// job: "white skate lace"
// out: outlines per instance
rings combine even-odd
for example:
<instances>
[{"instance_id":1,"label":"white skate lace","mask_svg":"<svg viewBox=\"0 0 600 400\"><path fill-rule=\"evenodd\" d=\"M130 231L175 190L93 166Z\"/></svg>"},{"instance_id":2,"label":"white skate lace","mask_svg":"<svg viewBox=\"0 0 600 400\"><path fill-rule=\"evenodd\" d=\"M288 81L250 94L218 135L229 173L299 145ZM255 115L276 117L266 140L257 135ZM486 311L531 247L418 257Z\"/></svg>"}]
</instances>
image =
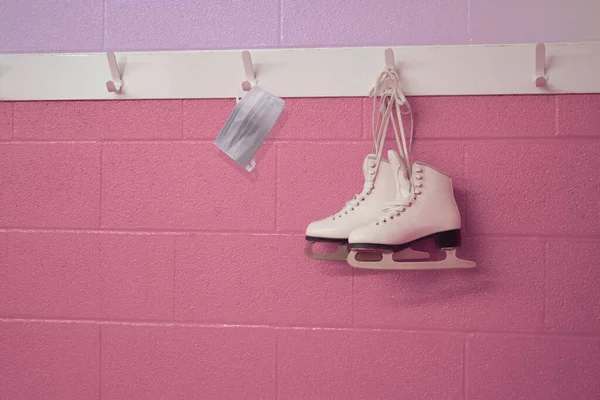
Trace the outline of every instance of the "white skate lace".
<instances>
[{"instance_id":1,"label":"white skate lace","mask_svg":"<svg viewBox=\"0 0 600 400\"><path fill-rule=\"evenodd\" d=\"M416 194L419 190L415 191L411 184L411 177L412 169L409 160L409 153L412 149L414 126L411 107L400 88L400 81L397 71L388 69L379 76L374 91L374 101L372 129L378 157L376 163L378 168L384 144L387 129L390 119L401 158L404 163L403 169L406 173L404 181L396 183L408 185L408 194L384 205L383 216L378 220L385 223L389 219L393 219L408 208L416 198ZM402 118L402 114L408 114L410 123L410 135L409 144L407 148L404 128ZM377 93L381 93L380 108L381 121L375 119L375 110ZM398 180L402 177L394 177ZM398 196L401 190L397 190Z\"/></svg>"},{"instance_id":2,"label":"white skate lace","mask_svg":"<svg viewBox=\"0 0 600 400\"><path fill-rule=\"evenodd\" d=\"M416 198L412 195L410 195L414 197L407 197L400 199L394 201L386 204L383 210L384 215L381 217L377 223L381 222L385 223L389 220L393 220L395 217L400 216L402 212L405 212L408 207L412 206L412 202Z\"/></svg>"},{"instance_id":3,"label":"white skate lace","mask_svg":"<svg viewBox=\"0 0 600 400\"><path fill-rule=\"evenodd\" d=\"M380 163L390 121L392 126L397 146L402 159L405 163L404 168L408 173L410 179L410 171L409 152L412 147L414 127L410 105L407 100L401 89L400 78L396 70L392 69L386 69L379 76L372 92L373 100L372 130L374 139L374 152L376 153L375 170L371 184L372 188ZM407 147L402 116L408 113L410 124L410 133L409 146ZM379 108L379 118L376 118L377 100L378 95L380 97Z\"/></svg>"},{"instance_id":4,"label":"white skate lace","mask_svg":"<svg viewBox=\"0 0 600 400\"><path fill-rule=\"evenodd\" d=\"M421 194L422 183L417 183L413 186L409 180L406 178L404 184L409 186L409 191L406 195L391 202L385 204L383 210L383 216L379 218L377 224L382 222L386 224L388 220L393 220L407 210L407 208L412 206L415 200L417 200L417 196ZM418 168L416 172L421 172ZM399 189L396 193L400 194Z\"/></svg>"},{"instance_id":5,"label":"white skate lace","mask_svg":"<svg viewBox=\"0 0 600 400\"><path fill-rule=\"evenodd\" d=\"M374 140L373 151L376 155L372 168L365 182L362 192L349 200L340 212L334 214L333 218L340 217L359 206L372 191L381 161L388 128L391 120L392 127L401 158L405 163L405 169L410 176L411 171L408 154L412 147L414 127L410 105L401 89L400 78L396 70L386 68L378 77L371 93L373 97L372 131ZM407 147L402 117L405 113L409 115L410 121L410 133L409 146ZM380 98L379 105L379 118L376 118L378 96Z\"/></svg>"},{"instance_id":6,"label":"white skate lace","mask_svg":"<svg viewBox=\"0 0 600 400\"><path fill-rule=\"evenodd\" d=\"M408 152L412 150L414 127L412 116L412 111L408 102L400 87L400 79L396 70L390 69L386 69L378 77L374 88L371 92L373 96L372 125L372 130L374 141L374 148L373 152L381 155L383 150L383 145L386 138L387 128L391 117L392 124L396 140L400 154L405 158L407 165L410 165L408 159ZM408 150L406 145L404 129L402 122L402 114L408 114L410 119L410 136ZM380 119L375 118L377 106L377 96L380 95ZM402 139L402 145L397 131L399 127ZM393 112L396 111L395 118Z\"/></svg>"},{"instance_id":7,"label":"white skate lace","mask_svg":"<svg viewBox=\"0 0 600 400\"><path fill-rule=\"evenodd\" d=\"M339 217L343 216L341 215L343 214L347 214L349 210L354 210L354 208L360 205L360 202L365 200L365 196L367 195L365 191L364 191L359 194L355 194L353 198L349 201L348 201L344 207L337 215Z\"/></svg>"}]
</instances>

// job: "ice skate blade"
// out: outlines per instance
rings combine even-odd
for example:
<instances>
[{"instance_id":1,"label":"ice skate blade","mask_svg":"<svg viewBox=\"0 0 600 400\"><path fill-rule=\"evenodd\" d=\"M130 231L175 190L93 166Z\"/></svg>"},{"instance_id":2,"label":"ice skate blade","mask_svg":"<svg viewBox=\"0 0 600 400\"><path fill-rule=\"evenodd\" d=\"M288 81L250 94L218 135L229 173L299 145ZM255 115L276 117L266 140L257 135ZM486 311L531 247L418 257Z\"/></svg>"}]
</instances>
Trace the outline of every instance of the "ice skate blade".
<instances>
[{"instance_id":1,"label":"ice skate blade","mask_svg":"<svg viewBox=\"0 0 600 400\"><path fill-rule=\"evenodd\" d=\"M338 244L338 249L336 252L326 253L313 253L313 247L316 242L307 242L304 251L305 255L311 258L319 260L328 260L343 261L347 259L349 253L347 244Z\"/></svg>"},{"instance_id":2,"label":"ice skate blade","mask_svg":"<svg viewBox=\"0 0 600 400\"><path fill-rule=\"evenodd\" d=\"M395 254L396 259L403 260L421 260L430 258L430 253L426 252L414 250L408 246L407 248L397 251L393 252L387 251L394 256ZM362 253L371 253L382 254L382 250L366 248L357 250ZM372 263L377 261L366 261ZM357 262L363 262L362 260Z\"/></svg>"},{"instance_id":3,"label":"ice skate blade","mask_svg":"<svg viewBox=\"0 0 600 400\"><path fill-rule=\"evenodd\" d=\"M350 265L356 268L390 270L425 270L448 269L460 269L473 268L476 266L475 262L459 259L456 255L456 249L444 249L446 256L445 260L435 261L393 261L393 253L382 253L382 260L378 261L360 261L356 259L357 251L354 250L349 253L347 260Z\"/></svg>"}]
</instances>

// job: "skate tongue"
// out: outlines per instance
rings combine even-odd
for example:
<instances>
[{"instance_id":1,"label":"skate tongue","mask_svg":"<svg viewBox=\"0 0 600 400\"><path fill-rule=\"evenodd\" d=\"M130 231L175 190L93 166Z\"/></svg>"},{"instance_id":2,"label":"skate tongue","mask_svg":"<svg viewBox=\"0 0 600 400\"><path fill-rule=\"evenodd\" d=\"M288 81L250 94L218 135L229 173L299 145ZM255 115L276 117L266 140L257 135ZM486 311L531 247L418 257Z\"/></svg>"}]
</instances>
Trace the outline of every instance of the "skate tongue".
<instances>
[{"instance_id":1,"label":"skate tongue","mask_svg":"<svg viewBox=\"0 0 600 400\"><path fill-rule=\"evenodd\" d=\"M404 159L397 152L393 150L388 150L388 158L391 167L394 174L396 185L396 199L404 199L409 197L411 192L411 183L408 177L407 168L405 164Z\"/></svg>"}]
</instances>

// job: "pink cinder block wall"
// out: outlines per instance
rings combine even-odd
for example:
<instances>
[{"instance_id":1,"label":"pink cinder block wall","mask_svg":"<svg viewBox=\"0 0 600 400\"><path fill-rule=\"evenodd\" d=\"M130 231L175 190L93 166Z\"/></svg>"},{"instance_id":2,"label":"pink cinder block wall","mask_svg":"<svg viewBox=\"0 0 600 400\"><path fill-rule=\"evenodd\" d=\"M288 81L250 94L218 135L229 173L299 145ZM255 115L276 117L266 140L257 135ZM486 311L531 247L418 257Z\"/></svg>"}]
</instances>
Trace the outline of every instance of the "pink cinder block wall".
<instances>
[{"instance_id":1,"label":"pink cinder block wall","mask_svg":"<svg viewBox=\"0 0 600 400\"><path fill-rule=\"evenodd\" d=\"M212 143L234 103L228 100L0 103L0 399L370 399L563 400L600 399L600 205L600 95L556 96L450 97L412 98L417 137L412 158L434 164L453 176L464 225L463 255L479 264L473 271L382 272L352 270L348 265L307 259L303 254L305 224L339 209L362 185L361 162L371 146L369 98L287 99L285 113L257 155L258 169L250 175L234 167ZM351 2L291 0L149 2L116 0L3 1L0 5L0 52L114 51L423 44L513 43L600 40L599 1L520 0L451 0Z\"/></svg>"},{"instance_id":2,"label":"pink cinder block wall","mask_svg":"<svg viewBox=\"0 0 600 400\"><path fill-rule=\"evenodd\" d=\"M440 97L412 98L417 130L413 158L439 166L453 176L464 222L464 255L479 264L474 271L385 272L352 270L347 264L308 260L303 254L305 224L336 209L362 185L360 163L370 148L370 98L288 99L283 117L257 155L258 169L251 175L233 166L212 143L234 102L229 100L0 103L0 397L8 399L146 399L150 398L257 399L600 399L600 344L599 237L600 95L563 95L553 96Z\"/></svg>"}]
</instances>

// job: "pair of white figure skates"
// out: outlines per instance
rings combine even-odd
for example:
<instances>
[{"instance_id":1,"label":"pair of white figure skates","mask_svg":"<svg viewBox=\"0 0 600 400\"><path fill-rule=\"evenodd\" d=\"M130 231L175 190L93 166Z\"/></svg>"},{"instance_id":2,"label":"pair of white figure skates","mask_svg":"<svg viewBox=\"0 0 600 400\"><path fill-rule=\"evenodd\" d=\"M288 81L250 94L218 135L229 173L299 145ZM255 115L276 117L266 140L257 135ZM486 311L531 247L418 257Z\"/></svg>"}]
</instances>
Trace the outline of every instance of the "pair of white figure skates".
<instances>
[{"instance_id":1,"label":"pair of white figure skates","mask_svg":"<svg viewBox=\"0 0 600 400\"><path fill-rule=\"evenodd\" d=\"M374 269L447 269L476 267L474 262L460 259L456 256L456 250L460 245L461 218L454 196L451 178L432 166L419 162L410 165L404 132L401 107L409 105L399 87L399 78L394 70L386 70L379 78L375 87L374 98L381 91L379 118L375 120L375 103L373 117L374 153L367 156L363 162L364 188L337 213L324 219L310 223L306 231L307 244L305 252L309 257L328 260L346 260L354 267ZM434 238L437 247L445 252L445 259L432 262L430 253L414 250L410 246L430 237ZM390 121L394 131L399 151L389 150L387 160L382 157L385 138ZM312 248L316 242L326 242L339 245L336 253L315 253ZM368 255L381 254L378 260L360 260L359 253Z\"/></svg>"}]
</instances>

